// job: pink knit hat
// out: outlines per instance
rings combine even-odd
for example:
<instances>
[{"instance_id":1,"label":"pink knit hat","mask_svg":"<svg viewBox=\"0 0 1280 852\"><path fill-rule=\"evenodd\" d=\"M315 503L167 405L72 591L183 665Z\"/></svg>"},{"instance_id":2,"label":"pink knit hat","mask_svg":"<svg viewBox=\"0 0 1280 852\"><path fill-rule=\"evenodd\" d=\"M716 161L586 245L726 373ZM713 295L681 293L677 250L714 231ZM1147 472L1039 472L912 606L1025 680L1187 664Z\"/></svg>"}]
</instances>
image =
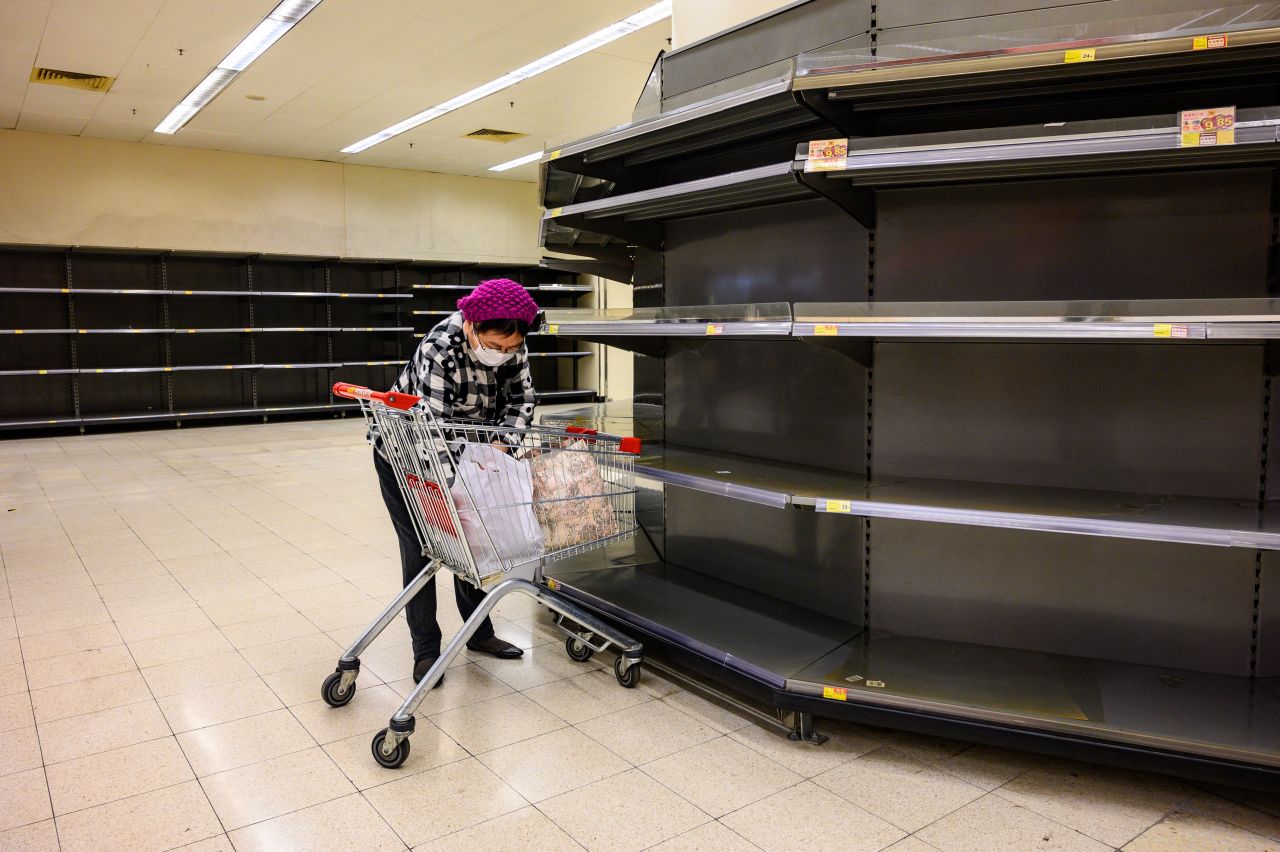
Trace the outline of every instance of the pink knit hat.
<instances>
[{"instance_id":1,"label":"pink knit hat","mask_svg":"<svg viewBox=\"0 0 1280 852\"><path fill-rule=\"evenodd\" d=\"M525 288L515 281L503 278L487 280L480 283L472 293L458 300L457 305L466 320L473 323L497 319L517 319L533 325L537 317L539 307Z\"/></svg>"}]
</instances>

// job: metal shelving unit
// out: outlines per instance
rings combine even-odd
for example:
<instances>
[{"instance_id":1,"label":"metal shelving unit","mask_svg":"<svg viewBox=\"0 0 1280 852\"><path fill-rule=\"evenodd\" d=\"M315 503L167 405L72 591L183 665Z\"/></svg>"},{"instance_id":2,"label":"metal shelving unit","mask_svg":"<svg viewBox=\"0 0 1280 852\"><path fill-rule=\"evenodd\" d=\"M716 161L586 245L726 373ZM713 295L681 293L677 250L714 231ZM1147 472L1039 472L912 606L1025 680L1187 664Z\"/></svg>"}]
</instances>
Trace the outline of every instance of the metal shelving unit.
<instances>
[{"instance_id":1,"label":"metal shelving unit","mask_svg":"<svg viewBox=\"0 0 1280 852\"><path fill-rule=\"evenodd\" d=\"M398 284L397 263L365 263L325 259L68 249L59 251L13 246L0 253L0 302L12 316L35 327L0 329L5 367L0 378L23 389L0 406L0 418L8 429L174 421L202 418L345 412L350 406L331 402L328 390L336 375L365 384L384 385L401 360L411 326L402 324L404 302L413 296Z\"/></svg>"},{"instance_id":2,"label":"metal shelving unit","mask_svg":"<svg viewBox=\"0 0 1280 852\"><path fill-rule=\"evenodd\" d=\"M969 3L942 22L929 4L861 9L854 1L824 5L824 20L872 21L867 31L817 33L802 4L678 53L681 99L694 83L731 92L734 69L761 67L754 51L796 49L785 91L817 120L808 138L786 140L786 127L727 118L754 103L705 110L731 130L707 147L699 111L670 107L661 63L653 77L663 112L544 157L544 246L584 243L584 258L637 246L662 309L644 315L552 315L555 328L655 356L636 396L662 400L662 444L639 459L646 540L555 565L553 578L565 592L721 686L794 714L794 737L815 740L811 713L1273 789L1280 787L1280 549L1272 405L1280 291L1276 270L1280 149L1280 13L1265 4L1165 11L1149 3L1072 4L1010 12L1005 4ZM705 303L762 306L785 302L786 320L769 334L707 335ZM1183 146L1177 111L1234 105L1235 137L1224 145ZM845 161L807 165L808 142L845 137ZM624 412L570 411L576 422L624 425Z\"/></svg>"}]
</instances>

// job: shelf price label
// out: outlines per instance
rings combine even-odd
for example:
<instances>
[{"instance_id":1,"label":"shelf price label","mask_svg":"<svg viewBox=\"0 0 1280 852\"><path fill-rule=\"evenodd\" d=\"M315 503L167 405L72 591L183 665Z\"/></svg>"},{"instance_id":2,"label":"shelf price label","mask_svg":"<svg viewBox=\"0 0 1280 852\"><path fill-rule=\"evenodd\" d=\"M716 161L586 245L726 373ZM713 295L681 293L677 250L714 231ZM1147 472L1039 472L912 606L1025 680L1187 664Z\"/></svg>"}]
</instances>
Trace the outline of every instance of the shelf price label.
<instances>
[{"instance_id":1,"label":"shelf price label","mask_svg":"<svg viewBox=\"0 0 1280 852\"><path fill-rule=\"evenodd\" d=\"M847 689L842 687L823 686L823 698L830 699L841 701L847 701Z\"/></svg>"},{"instance_id":2,"label":"shelf price label","mask_svg":"<svg viewBox=\"0 0 1280 852\"><path fill-rule=\"evenodd\" d=\"M1090 62L1096 60L1096 48L1084 48L1082 49L1073 49L1065 51L1063 63L1069 63Z\"/></svg>"},{"instance_id":3,"label":"shelf price label","mask_svg":"<svg viewBox=\"0 0 1280 852\"><path fill-rule=\"evenodd\" d=\"M839 513L848 514L852 513L853 509L852 501L826 498L822 498L818 500L816 508L818 512Z\"/></svg>"},{"instance_id":4,"label":"shelf price label","mask_svg":"<svg viewBox=\"0 0 1280 852\"><path fill-rule=\"evenodd\" d=\"M558 335L558 324L547 324L547 333L553 335Z\"/></svg>"},{"instance_id":5,"label":"shelf price label","mask_svg":"<svg viewBox=\"0 0 1280 852\"><path fill-rule=\"evenodd\" d=\"M847 167L848 139L810 140L808 156L804 168L804 172L841 171Z\"/></svg>"},{"instance_id":6,"label":"shelf price label","mask_svg":"<svg viewBox=\"0 0 1280 852\"><path fill-rule=\"evenodd\" d=\"M1155 337L1168 338L1189 338L1189 327L1184 324L1155 323L1153 326L1153 334Z\"/></svg>"},{"instance_id":7,"label":"shelf price label","mask_svg":"<svg viewBox=\"0 0 1280 852\"><path fill-rule=\"evenodd\" d=\"M1180 133L1180 147L1202 147L1235 144L1234 129L1236 122L1236 106L1186 110L1179 113Z\"/></svg>"},{"instance_id":8,"label":"shelf price label","mask_svg":"<svg viewBox=\"0 0 1280 852\"><path fill-rule=\"evenodd\" d=\"M815 336L839 336L839 326L836 324L815 324L814 331Z\"/></svg>"},{"instance_id":9,"label":"shelf price label","mask_svg":"<svg viewBox=\"0 0 1280 852\"><path fill-rule=\"evenodd\" d=\"M1223 48L1228 46L1228 34L1216 34L1214 35L1198 36L1193 38L1193 50L1202 50Z\"/></svg>"},{"instance_id":10,"label":"shelf price label","mask_svg":"<svg viewBox=\"0 0 1280 852\"><path fill-rule=\"evenodd\" d=\"M724 325L717 323L708 323L706 327L706 336L716 336L724 334Z\"/></svg>"}]
</instances>

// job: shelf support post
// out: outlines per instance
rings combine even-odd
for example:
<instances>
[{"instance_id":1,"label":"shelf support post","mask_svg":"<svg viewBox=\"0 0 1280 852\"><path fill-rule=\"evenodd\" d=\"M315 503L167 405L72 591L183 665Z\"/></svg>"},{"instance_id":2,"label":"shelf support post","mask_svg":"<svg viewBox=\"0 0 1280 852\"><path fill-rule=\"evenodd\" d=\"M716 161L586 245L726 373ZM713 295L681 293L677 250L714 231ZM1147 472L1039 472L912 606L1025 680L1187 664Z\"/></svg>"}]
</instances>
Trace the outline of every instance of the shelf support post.
<instances>
[{"instance_id":1,"label":"shelf support post","mask_svg":"<svg viewBox=\"0 0 1280 852\"><path fill-rule=\"evenodd\" d=\"M791 730L788 734L788 739L795 741L801 741L816 745L824 744L829 737L816 732L813 723L813 718L811 713L797 710L793 712L793 725Z\"/></svg>"}]
</instances>

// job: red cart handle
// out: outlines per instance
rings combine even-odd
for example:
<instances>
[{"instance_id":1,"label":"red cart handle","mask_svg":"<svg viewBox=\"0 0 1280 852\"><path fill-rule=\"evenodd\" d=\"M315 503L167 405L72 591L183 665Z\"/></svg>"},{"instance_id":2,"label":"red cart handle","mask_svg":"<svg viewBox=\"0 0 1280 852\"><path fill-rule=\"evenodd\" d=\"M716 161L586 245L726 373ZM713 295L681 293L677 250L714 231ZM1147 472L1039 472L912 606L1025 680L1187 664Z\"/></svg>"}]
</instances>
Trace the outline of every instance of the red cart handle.
<instances>
[{"instance_id":1,"label":"red cart handle","mask_svg":"<svg viewBox=\"0 0 1280 852\"><path fill-rule=\"evenodd\" d=\"M619 441L619 451L625 453L635 455L640 455L642 448L642 443L641 439L634 437L622 437L618 439ZM564 428L567 433L594 436L599 434L597 429L573 425L569 425Z\"/></svg>"},{"instance_id":2,"label":"red cart handle","mask_svg":"<svg viewBox=\"0 0 1280 852\"><path fill-rule=\"evenodd\" d=\"M332 392L335 396L352 399L366 399L379 402L389 407L401 410L407 410L411 408L421 400L420 396L396 392L378 392L365 387L343 382L338 382L333 385Z\"/></svg>"}]
</instances>

